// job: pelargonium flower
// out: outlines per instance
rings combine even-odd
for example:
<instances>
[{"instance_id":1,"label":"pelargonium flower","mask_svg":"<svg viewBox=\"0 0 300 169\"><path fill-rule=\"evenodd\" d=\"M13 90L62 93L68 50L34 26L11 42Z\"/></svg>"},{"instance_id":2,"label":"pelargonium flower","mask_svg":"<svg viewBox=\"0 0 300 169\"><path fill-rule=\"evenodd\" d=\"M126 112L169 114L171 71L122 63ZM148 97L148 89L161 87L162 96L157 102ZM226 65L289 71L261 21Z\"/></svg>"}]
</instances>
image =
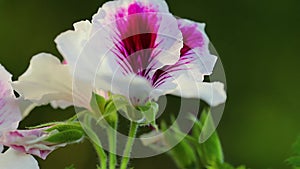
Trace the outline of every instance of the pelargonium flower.
<instances>
[{"instance_id":1,"label":"pelargonium flower","mask_svg":"<svg viewBox=\"0 0 300 169\"><path fill-rule=\"evenodd\" d=\"M8 73L3 66L0 65L0 137L2 137L3 133L10 130L14 130L18 127L19 121L23 118L18 104L18 101L14 95L11 85L11 74ZM3 145L1 143L0 148L0 168L26 169L38 169L39 167L37 161L30 155L24 153L18 152L15 150L10 148L6 152L2 153L3 149Z\"/></svg>"},{"instance_id":2,"label":"pelargonium flower","mask_svg":"<svg viewBox=\"0 0 300 169\"><path fill-rule=\"evenodd\" d=\"M226 96L223 84L219 82L207 83L203 82L204 76L212 73L217 57L209 53L209 40L204 30L204 24L197 23L187 20L181 19L177 19L171 14L165 1L161 0L116 0L104 4L93 17L92 22L86 21L82 21L74 24L75 31L68 31L58 36L55 41L59 50L69 64L76 79L80 79L94 85L95 88L99 88L113 93L127 96L134 105L142 105L150 100L155 99L161 95L172 94L188 98L200 98L204 100L212 106L215 106L222 103L226 100Z\"/></svg>"},{"instance_id":3,"label":"pelargonium flower","mask_svg":"<svg viewBox=\"0 0 300 169\"><path fill-rule=\"evenodd\" d=\"M211 54L209 50L209 40L204 30L205 25L184 19L177 19L171 14L165 1L161 0L116 0L104 4L93 17L92 21L81 21L74 24L74 30L70 30L59 35L55 40L58 49L68 64L63 64L52 55L43 53L33 57L27 71L13 84L15 89L26 98L40 104L52 103L59 107L66 107L72 104L78 107L83 107L88 109L92 93L99 90L127 96L133 105L142 105L153 99L157 99L161 95L171 94L188 98L201 98L213 107L226 101L226 95L223 84L219 82L203 82L204 76L212 73L217 57Z\"/></svg>"}]
</instances>

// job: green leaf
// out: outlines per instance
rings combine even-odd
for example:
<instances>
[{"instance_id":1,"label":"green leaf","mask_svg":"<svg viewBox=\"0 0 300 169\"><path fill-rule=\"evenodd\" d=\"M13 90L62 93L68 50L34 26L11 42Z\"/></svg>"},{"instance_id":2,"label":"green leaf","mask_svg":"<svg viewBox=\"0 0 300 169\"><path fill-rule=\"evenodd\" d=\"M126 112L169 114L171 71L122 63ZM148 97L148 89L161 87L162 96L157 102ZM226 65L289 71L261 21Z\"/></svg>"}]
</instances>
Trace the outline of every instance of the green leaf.
<instances>
[{"instance_id":1,"label":"green leaf","mask_svg":"<svg viewBox=\"0 0 300 169\"><path fill-rule=\"evenodd\" d=\"M52 143L58 144L65 143L72 143L81 141L84 137L84 133L80 130L72 129L68 129L70 130L67 130L53 134L52 134L47 138L43 141L46 141Z\"/></svg>"},{"instance_id":2,"label":"green leaf","mask_svg":"<svg viewBox=\"0 0 300 169\"><path fill-rule=\"evenodd\" d=\"M193 131L193 137L199 140L199 145L197 149L198 150L197 152L202 161L203 165L208 166L214 163L220 163L220 164L224 163L224 158L221 143L219 138L216 132L213 133L204 143L200 143L200 137L205 131L203 128L204 124L205 125L209 127L215 127L211 116L210 113L209 109L204 109L201 115L200 120L197 120L197 118L193 116L189 117L194 121L195 124L192 131Z\"/></svg>"},{"instance_id":3,"label":"green leaf","mask_svg":"<svg viewBox=\"0 0 300 169\"><path fill-rule=\"evenodd\" d=\"M172 123L175 123L173 125L174 129L170 130L169 131L167 125L164 121L161 123L161 127L165 134L165 141L166 141L168 145L172 145L177 142L180 141L180 143L178 144L169 151L168 153L170 156L174 161L178 167L178 168L183 169L195 169L198 164L197 161L198 161L194 151L194 148L190 145L188 141L184 139L182 141L182 135L178 135L173 131L178 131L181 129L177 128L178 126L175 121ZM172 119L172 121L175 120L173 119ZM184 158L187 157L189 158Z\"/></svg>"},{"instance_id":4,"label":"green leaf","mask_svg":"<svg viewBox=\"0 0 300 169\"><path fill-rule=\"evenodd\" d=\"M201 143L201 139L200 136L206 132L206 129L211 130L211 129L215 129L215 126L210 112L209 109L204 109L202 112L199 120L194 116L190 116L190 119L195 122L195 124L192 130L192 136L196 139L198 140L198 146L196 145L197 152L201 160L202 164L203 165L208 169L234 169L236 168L229 164L224 162L224 157L221 142L216 131L212 133L212 134L205 142ZM235 169L246 169L246 167L244 166L240 166ZM188 138L190 137L185 137Z\"/></svg>"},{"instance_id":5,"label":"green leaf","mask_svg":"<svg viewBox=\"0 0 300 169\"><path fill-rule=\"evenodd\" d=\"M193 115L190 116L190 120L195 123L194 124L191 135L186 135L186 133L181 132L179 125L176 123L176 119L172 115L171 118L172 126L170 129L166 123L167 122L162 121L160 126L161 130L165 134L163 139L166 143L163 144L166 146L174 145L174 143L181 140L181 142L168 152L168 153L173 160L180 169L200 169L204 168L211 169L234 169L236 168L224 162L223 152L219 138L215 131L206 141L202 143L200 137L205 130L202 126L207 126L209 130L215 127L209 109L204 109L199 120ZM235 169L246 169L246 166L240 166ZM154 148L161 148L157 146ZM152 148L154 147L148 146ZM182 140L180 139L185 138Z\"/></svg>"},{"instance_id":6,"label":"green leaf","mask_svg":"<svg viewBox=\"0 0 300 169\"><path fill-rule=\"evenodd\" d=\"M176 145L173 149L168 152L171 156L175 162L177 166L181 169L194 169L197 164L197 159L195 155L193 147L192 148L186 140L182 140L179 144ZM168 137L167 141L171 141L169 139Z\"/></svg>"}]
</instances>

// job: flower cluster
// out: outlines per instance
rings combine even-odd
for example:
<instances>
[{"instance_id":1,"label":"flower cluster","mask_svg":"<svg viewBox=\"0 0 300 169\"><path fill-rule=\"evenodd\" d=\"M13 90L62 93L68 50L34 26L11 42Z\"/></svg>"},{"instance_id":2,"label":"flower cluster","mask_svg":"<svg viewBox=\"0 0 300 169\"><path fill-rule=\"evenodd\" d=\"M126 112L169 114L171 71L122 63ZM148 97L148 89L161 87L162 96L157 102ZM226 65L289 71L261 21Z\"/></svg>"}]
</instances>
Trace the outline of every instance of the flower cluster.
<instances>
[{"instance_id":1,"label":"flower cluster","mask_svg":"<svg viewBox=\"0 0 300 169\"><path fill-rule=\"evenodd\" d=\"M23 163L22 168L39 168L36 162L29 153L45 159L48 154L57 148L67 144L80 141L84 135L80 135L71 141L53 141L53 136L65 131L61 131L51 125L31 130L16 130L20 120L35 106L50 104L55 108L65 108L71 106L83 108L89 111L94 111L90 101L94 92L105 99L112 95L117 95L126 98L132 107L147 107L149 102L156 101L160 96L170 94L186 98L198 98L203 100L211 106L216 106L226 101L226 94L222 82L204 82L204 77L212 74L217 58L209 50L209 39L205 32L205 24L195 22L185 19L178 19L170 13L165 0L115 0L104 4L93 17L91 21L81 21L74 24L74 30L67 31L59 35L55 40L58 49L64 58L64 63L51 54L41 53L33 56L25 73L14 82L11 81L11 76L2 66L0 70L0 144L11 147L3 155L7 159L5 163L0 162L0 168L12 168L16 169L21 166L12 166ZM20 94L19 98L14 97L13 89ZM8 163L13 159L18 158L18 162Z\"/></svg>"}]
</instances>

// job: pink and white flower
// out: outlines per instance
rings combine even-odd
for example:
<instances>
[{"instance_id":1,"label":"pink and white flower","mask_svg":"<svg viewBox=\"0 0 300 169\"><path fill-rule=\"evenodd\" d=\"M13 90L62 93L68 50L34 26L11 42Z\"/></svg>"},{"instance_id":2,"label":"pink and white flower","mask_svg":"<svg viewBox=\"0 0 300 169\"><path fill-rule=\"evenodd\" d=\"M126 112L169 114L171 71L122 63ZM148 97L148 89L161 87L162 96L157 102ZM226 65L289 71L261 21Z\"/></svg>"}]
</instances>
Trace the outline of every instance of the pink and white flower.
<instances>
[{"instance_id":1,"label":"pink and white flower","mask_svg":"<svg viewBox=\"0 0 300 169\"><path fill-rule=\"evenodd\" d=\"M212 73L217 57L209 53L209 40L204 30L204 24L196 23L188 20L180 19L176 19L169 11L166 2L162 0L116 0L104 4L94 16L91 23L88 21L82 21L74 24L75 31L68 31L58 36L55 41L59 50L69 64L74 75L75 79L79 79L93 85L94 88L109 91L115 94L120 94L128 97L134 105L139 105L144 104L148 101L157 98L161 95L172 94L188 98L201 98L212 106L216 106L226 101L226 96L223 83L215 82L209 83L203 82L204 76Z\"/></svg>"},{"instance_id":2,"label":"pink and white flower","mask_svg":"<svg viewBox=\"0 0 300 169\"><path fill-rule=\"evenodd\" d=\"M0 65L0 138L6 132L10 130L15 130L18 126L19 122L22 118L22 114L19 107L18 102L13 92L11 85L11 74L6 71L4 67ZM0 168L6 169L10 168L17 169L38 169L39 167L37 161L30 155L21 152L17 152L16 150L10 148L6 152L2 153L3 149L3 146L0 142Z\"/></svg>"},{"instance_id":3,"label":"pink and white flower","mask_svg":"<svg viewBox=\"0 0 300 169\"><path fill-rule=\"evenodd\" d=\"M198 98L202 99L212 106L216 106L226 101L226 94L224 90L224 85L220 82L203 82L204 76L210 75L213 71L217 58L209 52L209 39L204 30L205 25L184 19L177 19L171 14L165 1L161 0L116 0L104 4L93 17L92 22L86 21L81 21L74 24L74 30L70 30L59 35L55 40L58 49L68 64L63 64L53 55L42 53L33 57L27 70L17 81L13 83L14 89L27 99L31 100L39 105L51 103L55 107L66 107L72 105L89 109L92 92L103 91L126 96L133 105L141 105L162 95L171 94L187 98Z\"/></svg>"}]
</instances>

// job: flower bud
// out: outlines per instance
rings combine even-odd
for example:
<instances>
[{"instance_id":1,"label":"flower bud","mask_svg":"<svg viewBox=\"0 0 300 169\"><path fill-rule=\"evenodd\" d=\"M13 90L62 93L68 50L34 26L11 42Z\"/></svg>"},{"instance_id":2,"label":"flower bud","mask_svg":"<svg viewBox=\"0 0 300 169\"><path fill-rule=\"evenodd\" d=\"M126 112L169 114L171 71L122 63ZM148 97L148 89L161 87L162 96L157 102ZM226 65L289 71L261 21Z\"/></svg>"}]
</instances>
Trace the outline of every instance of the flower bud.
<instances>
[{"instance_id":1,"label":"flower bud","mask_svg":"<svg viewBox=\"0 0 300 169\"><path fill-rule=\"evenodd\" d=\"M66 146L68 144L77 143L81 141L84 137L84 133L79 124L78 125L72 124L56 124L56 125L40 128L28 130L18 130L10 131L3 133L0 139L0 144L10 147L18 151L26 153L35 155L45 160L50 153L58 148Z\"/></svg>"}]
</instances>

